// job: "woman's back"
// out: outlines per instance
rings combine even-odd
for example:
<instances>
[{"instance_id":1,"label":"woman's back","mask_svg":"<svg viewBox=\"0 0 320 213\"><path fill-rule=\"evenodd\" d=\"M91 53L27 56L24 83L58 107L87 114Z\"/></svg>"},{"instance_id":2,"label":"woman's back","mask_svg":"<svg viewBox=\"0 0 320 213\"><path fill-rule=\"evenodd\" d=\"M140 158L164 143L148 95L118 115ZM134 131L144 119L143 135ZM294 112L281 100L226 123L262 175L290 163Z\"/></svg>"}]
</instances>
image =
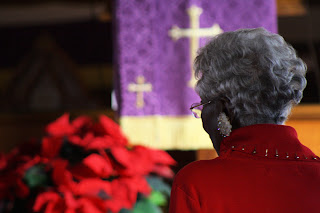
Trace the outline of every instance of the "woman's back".
<instances>
[{"instance_id":1,"label":"woman's back","mask_svg":"<svg viewBox=\"0 0 320 213\"><path fill-rule=\"evenodd\" d=\"M180 212L184 213L193 212L211 213L246 212L268 212L272 213L295 212L320 212L319 198L320 186L320 160L307 148L300 143L293 128L286 126L265 124L263 125L254 125L238 129L221 144L221 150L220 157L213 160L193 162L181 170L177 175L173 186L172 195L170 206L170 212Z\"/></svg>"}]
</instances>

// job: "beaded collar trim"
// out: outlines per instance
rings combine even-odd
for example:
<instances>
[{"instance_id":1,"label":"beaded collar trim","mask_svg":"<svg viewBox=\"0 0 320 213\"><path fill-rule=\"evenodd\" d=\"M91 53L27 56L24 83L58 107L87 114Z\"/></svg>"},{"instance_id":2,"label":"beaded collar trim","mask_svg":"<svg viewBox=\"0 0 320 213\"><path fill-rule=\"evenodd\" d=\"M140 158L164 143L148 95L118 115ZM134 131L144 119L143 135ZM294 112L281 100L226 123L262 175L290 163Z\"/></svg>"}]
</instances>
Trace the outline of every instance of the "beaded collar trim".
<instances>
[{"instance_id":1,"label":"beaded collar trim","mask_svg":"<svg viewBox=\"0 0 320 213\"><path fill-rule=\"evenodd\" d=\"M320 162L320 158L318 156L314 155L306 154L302 151L292 152L287 151L283 152L283 150L273 149L263 148L259 148L255 146L247 146L243 145L241 146L231 146L231 151L234 152L234 151L247 154L256 157L261 157L271 159L278 159L306 161L316 161Z\"/></svg>"}]
</instances>

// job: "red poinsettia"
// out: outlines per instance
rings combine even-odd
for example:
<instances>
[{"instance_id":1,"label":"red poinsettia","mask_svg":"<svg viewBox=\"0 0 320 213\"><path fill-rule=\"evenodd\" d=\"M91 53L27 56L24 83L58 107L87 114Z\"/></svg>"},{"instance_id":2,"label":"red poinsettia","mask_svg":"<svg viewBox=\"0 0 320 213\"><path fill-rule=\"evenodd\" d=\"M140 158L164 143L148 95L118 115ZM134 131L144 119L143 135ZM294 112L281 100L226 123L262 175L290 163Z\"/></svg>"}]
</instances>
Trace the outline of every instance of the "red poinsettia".
<instances>
[{"instance_id":1,"label":"red poinsettia","mask_svg":"<svg viewBox=\"0 0 320 213\"><path fill-rule=\"evenodd\" d=\"M156 150L137 145L129 148L125 147L115 147L110 151L114 157L120 164L124 166L124 168L119 170L119 172L125 175L131 175L136 174L145 175L153 172L165 177L171 178L173 175L172 170L167 165L172 165L176 162L167 153L159 150Z\"/></svg>"},{"instance_id":2,"label":"red poinsettia","mask_svg":"<svg viewBox=\"0 0 320 213\"><path fill-rule=\"evenodd\" d=\"M54 122L48 125L46 128L47 133L48 133L52 136L60 137L74 134L77 130L77 127L79 126L72 125L69 120L69 114L65 114L59 118Z\"/></svg>"},{"instance_id":3,"label":"red poinsettia","mask_svg":"<svg viewBox=\"0 0 320 213\"><path fill-rule=\"evenodd\" d=\"M43 160L38 156L26 155L19 149L15 149L7 155L1 153L0 184L0 199L14 199L14 197L23 198L28 197L30 189L29 188L23 179L24 175L28 169L41 162Z\"/></svg>"},{"instance_id":4,"label":"red poinsettia","mask_svg":"<svg viewBox=\"0 0 320 213\"><path fill-rule=\"evenodd\" d=\"M119 212L122 208L131 209L132 209L134 205L136 202L138 193L142 194L147 195L151 192L151 188L147 182L145 178L137 176L133 177L129 177L116 179L111 183L112 191L112 199L106 200L106 202L111 212Z\"/></svg>"},{"instance_id":5,"label":"red poinsettia","mask_svg":"<svg viewBox=\"0 0 320 213\"><path fill-rule=\"evenodd\" d=\"M157 190L162 193L168 193L167 186L162 178L172 178L173 173L170 167L176 163L166 152L137 145L130 145L118 125L108 117L102 115L97 122L86 116L81 116L71 121L68 114L65 114L46 127L47 135L40 140L33 140L7 154L0 154L0 198L12 204L4 205L8 211L13 212L29 211L51 213L65 212L70 213L102 213L109 212L116 213L123 209L133 209L139 201L149 205L160 205L153 201L160 195L150 196L153 191ZM154 181L149 182L150 178ZM31 205L32 209L27 208Z\"/></svg>"},{"instance_id":6,"label":"red poinsettia","mask_svg":"<svg viewBox=\"0 0 320 213\"><path fill-rule=\"evenodd\" d=\"M72 173L73 171L73 175L80 179L87 177L92 177L105 178L109 178L114 172L110 159L95 153L93 153L88 156L82 160L82 162L71 168ZM87 175L90 174L92 175Z\"/></svg>"}]
</instances>

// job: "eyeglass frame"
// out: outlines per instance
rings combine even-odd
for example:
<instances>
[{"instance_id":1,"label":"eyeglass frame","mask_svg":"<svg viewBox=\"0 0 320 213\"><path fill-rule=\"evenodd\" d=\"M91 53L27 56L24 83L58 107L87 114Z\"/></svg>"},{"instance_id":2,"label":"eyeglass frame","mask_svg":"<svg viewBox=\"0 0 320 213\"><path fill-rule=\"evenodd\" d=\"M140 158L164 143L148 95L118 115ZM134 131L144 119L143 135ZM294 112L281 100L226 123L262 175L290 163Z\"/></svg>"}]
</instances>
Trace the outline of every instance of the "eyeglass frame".
<instances>
[{"instance_id":1,"label":"eyeglass frame","mask_svg":"<svg viewBox=\"0 0 320 213\"><path fill-rule=\"evenodd\" d=\"M209 102L201 103L194 103L191 105L190 109L192 113L195 118L201 118L201 116L199 117L200 116L196 116L195 112L192 110L197 107L206 105L212 103L212 101L207 101ZM201 112L202 114L202 111L203 107L201 110L199 109ZM198 105L192 106L193 105L196 104Z\"/></svg>"}]
</instances>

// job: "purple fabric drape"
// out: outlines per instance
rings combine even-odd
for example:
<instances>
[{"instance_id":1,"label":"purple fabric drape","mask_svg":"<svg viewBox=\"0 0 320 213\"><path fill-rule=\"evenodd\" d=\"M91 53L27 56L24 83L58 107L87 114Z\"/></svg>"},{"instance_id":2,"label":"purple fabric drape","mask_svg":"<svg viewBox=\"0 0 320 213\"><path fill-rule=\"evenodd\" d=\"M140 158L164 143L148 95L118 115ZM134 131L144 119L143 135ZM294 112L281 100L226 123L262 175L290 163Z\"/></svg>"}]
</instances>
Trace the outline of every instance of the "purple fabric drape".
<instances>
[{"instance_id":1,"label":"purple fabric drape","mask_svg":"<svg viewBox=\"0 0 320 213\"><path fill-rule=\"evenodd\" d=\"M192 6L201 7L203 11L199 18L199 28L208 28L217 23L223 31L228 31L243 28L263 27L272 32L277 32L275 0L160 0L115 0L115 24L116 30L115 37L116 47L115 52L116 66L116 91L118 99L120 116L169 115L167 116L190 115L189 106L194 102L198 102L199 98L192 88L187 85L191 74L190 38L184 37L175 41L168 35L173 26L185 29L190 28L190 18L186 10ZM143 76L145 85L139 88L128 84L137 83L138 76ZM136 94L135 89L146 90L140 98ZM203 46L208 38L199 38L199 46ZM143 106L137 107L137 98L143 99Z\"/></svg>"}]
</instances>

